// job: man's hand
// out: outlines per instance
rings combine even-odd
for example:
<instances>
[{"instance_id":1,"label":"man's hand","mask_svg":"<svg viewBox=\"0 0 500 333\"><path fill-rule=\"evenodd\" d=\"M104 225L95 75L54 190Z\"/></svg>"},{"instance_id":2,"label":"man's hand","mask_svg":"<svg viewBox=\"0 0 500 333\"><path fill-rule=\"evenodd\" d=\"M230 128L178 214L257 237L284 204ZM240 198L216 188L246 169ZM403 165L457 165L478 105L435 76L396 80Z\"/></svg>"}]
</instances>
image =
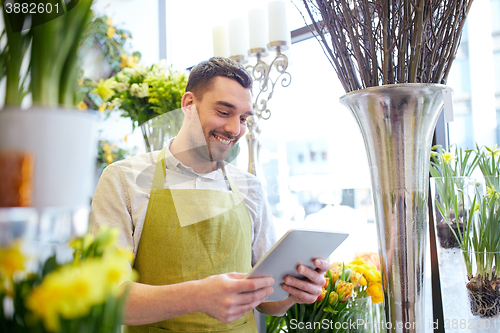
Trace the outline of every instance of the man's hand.
<instances>
[{"instance_id":1,"label":"man's hand","mask_svg":"<svg viewBox=\"0 0 500 333\"><path fill-rule=\"evenodd\" d=\"M215 276L211 276L199 281L200 285L197 291L197 302L199 302L199 311L219 320L224 323L229 323L241 317L261 303L274 291L272 287L274 280L269 277L264 278L244 279L247 274L239 273L230 273Z\"/></svg>"},{"instance_id":2,"label":"man's hand","mask_svg":"<svg viewBox=\"0 0 500 333\"><path fill-rule=\"evenodd\" d=\"M327 261L319 259L314 260L315 271L303 265L298 265L297 272L307 278L306 280L301 280L288 276L285 278L285 282L282 286L282 289L290 294L290 298L296 303L305 303L309 304L315 302L317 298L322 292L322 287L326 282L324 275L331 265Z\"/></svg>"}]
</instances>

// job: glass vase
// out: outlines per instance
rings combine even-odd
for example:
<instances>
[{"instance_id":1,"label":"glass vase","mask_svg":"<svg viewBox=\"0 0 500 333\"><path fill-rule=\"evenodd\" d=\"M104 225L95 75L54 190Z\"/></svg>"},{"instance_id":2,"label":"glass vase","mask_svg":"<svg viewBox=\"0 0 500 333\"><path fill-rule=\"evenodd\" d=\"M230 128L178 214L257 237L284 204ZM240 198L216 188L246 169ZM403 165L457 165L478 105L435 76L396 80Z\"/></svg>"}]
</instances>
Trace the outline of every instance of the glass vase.
<instances>
[{"instance_id":1,"label":"glass vase","mask_svg":"<svg viewBox=\"0 0 500 333\"><path fill-rule=\"evenodd\" d=\"M366 333L376 333L385 332L386 327L384 323L384 312L383 303L373 303L370 296L366 297L363 297L355 300L354 304L354 308L357 310L350 321L356 324L349 328L347 332Z\"/></svg>"},{"instance_id":2,"label":"glass vase","mask_svg":"<svg viewBox=\"0 0 500 333\"><path fill-rule=\"evenodd\" d=\"M469 209L470 210L475 191L475 185L476 181L472 178L468 177L431 177L431 190L433 214L435 224L436 234L441 248L446 249L459 248L459 243L457 239L459 231L459 227L463 231L463 220L467 221Z\"/></svg>"},{"instance_id":3,"label":"glass vase","mask_svg":"<svg viewBox=\"0 0 500 333\"><path fill-rule=\"evenodd\" d=\"M143 137L144 138L147 152L151 152L161 150L169 139L177 135L181 127L184 117L182 109L176 109L151 119L140 126Z\"/></svg>"}]
</instances>

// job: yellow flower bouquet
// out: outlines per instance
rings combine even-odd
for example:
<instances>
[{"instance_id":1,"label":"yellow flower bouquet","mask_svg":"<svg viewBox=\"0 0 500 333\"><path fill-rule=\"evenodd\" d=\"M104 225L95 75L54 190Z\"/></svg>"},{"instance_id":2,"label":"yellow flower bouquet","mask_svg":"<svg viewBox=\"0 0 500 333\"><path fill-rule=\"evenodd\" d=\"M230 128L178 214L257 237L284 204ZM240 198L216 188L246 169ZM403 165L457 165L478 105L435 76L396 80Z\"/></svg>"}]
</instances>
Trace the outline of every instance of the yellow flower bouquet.
<instances>
[{"instance_id":1,"label":"yellow flower bouquet","mask_svg":"<svg viewBox=\"0 0 500 333\"><path fill-rule=\"evenodd\" d=\"M283 332L292 333L300 332L305 333L310 333L332 332L336 333L353 331L357 331L355 326L367 324L376 325L374 317L370 323L356 321L356 314L363 311L360 300L371 298L372 303L383 303L383 298L380 272L377 267L368 263L361 255L348 264L340 263L333 263L325 275L326 282L320 295L313 304L296 304L289 309L283 317L267 317L267 333Z\"/></svg>"},{"instance_id":2,"label":"yellow flower bouquet","mask_svg":"<svg viewBox=\"0 0 500 333\"><path fill-rule=\"evenodd\" d=\"M16 332L101 333L120 332L126 291L120 287L123 282L134 279L135 275L130 265L133 255L128 250L117 248L118 230L103 228L95 237L88 234L69 243L74 250L74 260L64 264L57 263L55 255L47 259L41 266L38 272L26 272L28 259L21 249L21 244L16 242L7 247L0 249L0 332Z\"/></svg>"}]
</instances>

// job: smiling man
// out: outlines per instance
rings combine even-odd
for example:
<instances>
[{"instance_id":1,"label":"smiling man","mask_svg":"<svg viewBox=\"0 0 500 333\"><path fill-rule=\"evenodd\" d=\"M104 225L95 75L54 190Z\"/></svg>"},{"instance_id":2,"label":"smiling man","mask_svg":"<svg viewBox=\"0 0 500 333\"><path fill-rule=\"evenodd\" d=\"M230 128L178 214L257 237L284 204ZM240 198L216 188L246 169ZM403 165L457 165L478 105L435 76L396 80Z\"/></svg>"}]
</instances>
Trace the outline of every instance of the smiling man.
<instances>
[{"instance_id":1,"label":"smiling man","mask_svg":"<svg viewBox=\"0 0 500 333\"><path fill-rule=\"evenodd\" d=\"M282 288L291 295L283 301L263 303L272 292L273 278L244 279L247 272L276 242L271 213L261 185L257 178L224 162L240 138L246 133L246 119L252 115L252 80L243 67L226 58L213 58L193 67L182 101L183 123L177 136L169 142L162 151L135 156L108 166L101 177L92 202L92 228L96 232L100 225L108 224L122 229L122 243L133 248L135 255L134 267L139 274L138 282L130 282L125 317L128 332L197 331L257 332L252 310L257 307L263 314L280 315L296 302L311 303L315 301L325 282L323 275L329 267L328 261L315 259L316 271L301 265L297 269L306 279L302 280L287 277ZM148 188L138 184L137 170L150 170L151 157L155 161Z\"/></svg>"}]
</instances>

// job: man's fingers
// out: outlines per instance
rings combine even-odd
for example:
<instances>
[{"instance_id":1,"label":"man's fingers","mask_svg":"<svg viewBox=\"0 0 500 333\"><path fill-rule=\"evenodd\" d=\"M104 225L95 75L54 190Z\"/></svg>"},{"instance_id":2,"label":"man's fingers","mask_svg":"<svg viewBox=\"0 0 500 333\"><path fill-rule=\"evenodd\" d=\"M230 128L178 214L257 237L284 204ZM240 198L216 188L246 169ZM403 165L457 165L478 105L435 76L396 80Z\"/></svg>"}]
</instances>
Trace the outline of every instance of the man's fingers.
<instances>
[{"instance_id":1,"label":"man's fingers","mask_svg":"<svg viewBox=\"0 0 500 333\"><path fill-rule=\"evenodd\" d=\"M270 287L274 284L274 280L270 277L263 277L261 278L257 278L247 279L236 281L238 283L238 287L237 287L240 292L250 292L258 290L263 288Z\"/></svg>"},{"instance_id":2,"label":"man's fingers","mask_svg":"<svg viewBox=\"0 0 500 333\"><path fill-rule=\"evenodd\" d=\"M326 283L325 282L324 273L319 272L315 270L313 270L303 265L299 265L297 269L298 273L302 275L308 279L314 284L322 286Z\"/></svg>"},{"instance_id":3,"label":"man's fingers","mask_svg":"<svg viewBox=\"0 0 500 333\"><path fill-rule=\"evenodd\" d=\"M314 262L315 267L317 267L316 271L319 273L323 274L330 269L330 264L328 261L320 259L315 259Z\"/></svg>"},{"instance_id":4,"label":"man's fingers","mask_svg":"<svg viewBox=\"0 0 500 333\"><path fill-rule=\"evenodd\" d=\"M261 303L266 299L273 293L274 289L271 287L266 287L252 292L248 292L239 294L239 303L242 304L250 304L257 303L257 305Z\"/></svg>"},{"instance_id":5,"label":"man's fingers","mask_svg":"<svg viewBox=\"0 0 500 333\"><path fill-rule=\"evenodd\" d=\"M246 273L242 273L232 272L233 273L228 273L227 276L234 279L243 279L245 278L247 274Z\"/></svg>"},{"instance_id":6,"label":"man's fingers","mask_svg":"<svg viewBox=\"0 0 500 333\"><path fill-rule=\"evenodd\" d=\"M309 281L305 280L301 280L288 276L285 279L285 285L287 285L310 294L318 294L318 296L321 292L322 285L312 283Z\"/></svg>"},{"instance_id":7,"label":"man's fingers","mask_svg":"<svg viewBox=\"0 0 500 333\"><path fill-rule=\"evenodd\" d=\"M316 301L317 297L317 295L313 294L310 293L295 287L291 286L287 284L283 284L282 287L283 290L288 293L292 296L297 299L299 303L306 303L310 304Z\"/></svg>"}]
</instances>

